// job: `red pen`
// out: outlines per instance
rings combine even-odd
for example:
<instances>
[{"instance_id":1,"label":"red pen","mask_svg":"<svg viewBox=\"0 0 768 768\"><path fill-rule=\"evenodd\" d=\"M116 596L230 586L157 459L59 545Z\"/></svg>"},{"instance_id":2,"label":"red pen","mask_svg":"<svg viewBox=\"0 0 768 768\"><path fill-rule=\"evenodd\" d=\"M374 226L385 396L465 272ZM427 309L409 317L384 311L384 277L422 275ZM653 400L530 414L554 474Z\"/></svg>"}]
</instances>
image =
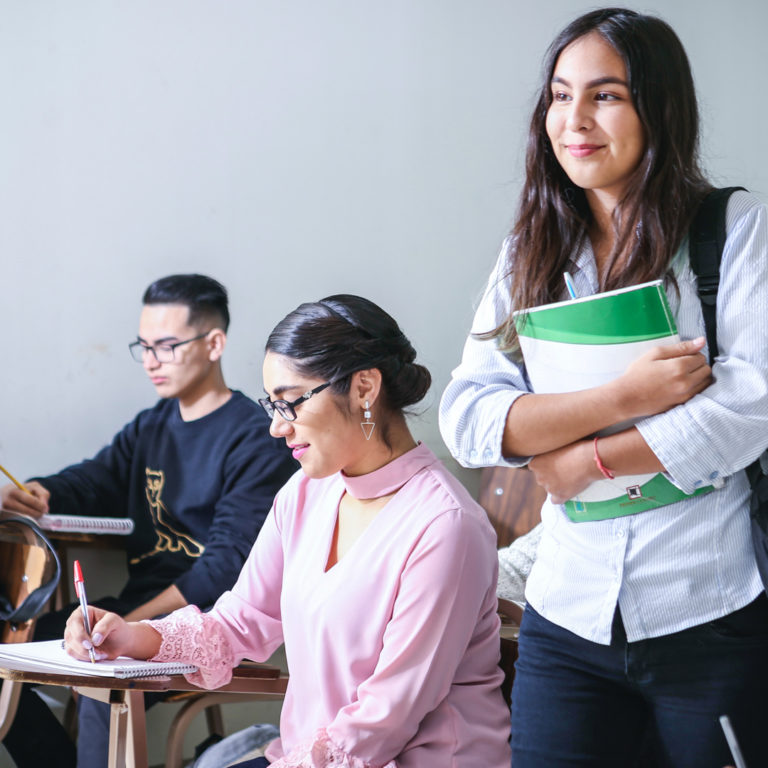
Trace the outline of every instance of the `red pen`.
<instances>
[{"instance_id":1,"label":"red pen","mask_svg":"<svg viewBox=\"0 0 768 768\"><path fill-rule=\"evenodd\" d=\"M86 632L90 638L91 632L86 594L85 590L83 577L81 567L79 561L75 559L74 564L74 584L76 593L79 599L83 616L83 623ZM90 659L92 663L96 662L94 651L92 647L89 650Z\"/></svg>"}]
</instances>

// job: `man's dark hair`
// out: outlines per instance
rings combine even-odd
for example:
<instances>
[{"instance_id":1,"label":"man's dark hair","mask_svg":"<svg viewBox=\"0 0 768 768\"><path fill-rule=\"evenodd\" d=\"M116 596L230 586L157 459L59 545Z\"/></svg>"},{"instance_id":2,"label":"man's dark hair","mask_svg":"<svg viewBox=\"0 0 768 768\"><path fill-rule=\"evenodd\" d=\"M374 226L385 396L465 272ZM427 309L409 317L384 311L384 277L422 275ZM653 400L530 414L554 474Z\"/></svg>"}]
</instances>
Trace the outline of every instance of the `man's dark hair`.
<instances>
[{"instance_id":1,"label":"man's dark hair","mask_svg":"<svg viewBox=\"0 0 768 768\"><path fill-rule=\"evenodd\" d=\"M189 325L196 326L206 321L211 321L226 332L229 325L228 297L225 287L212 278L198 274L178 274L158 279L146 289L142 300L144 305L165 304L179 304L187 306L189 310Z\"/></svg>"}]
</instances>

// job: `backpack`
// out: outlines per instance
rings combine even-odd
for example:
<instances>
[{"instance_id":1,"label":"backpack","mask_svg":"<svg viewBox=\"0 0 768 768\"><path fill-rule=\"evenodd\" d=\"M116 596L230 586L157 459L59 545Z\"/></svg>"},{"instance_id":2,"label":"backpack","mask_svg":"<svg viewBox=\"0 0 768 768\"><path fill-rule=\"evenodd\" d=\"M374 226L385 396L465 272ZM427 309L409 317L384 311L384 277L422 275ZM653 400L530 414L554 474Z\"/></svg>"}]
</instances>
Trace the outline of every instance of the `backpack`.
<instances>
[{"instance_id":1,"label":"backpack","mask_svg":"<svg viewBox=\"0 0 768 768\"><path fill-rule=\"evenodd\" d=\"M697 279L697 291L701 303L711 366L718 352L716 329L716 309L720 275L720 264L726 237L726 211L728 200L734 191L745 189L742 187L714 189L702 202L696 214L689 233L689 255L691 268ZM768 450L745 469L752 490L750 508L752 539L758 569L763 583L768 591L768 474Z\"/></svg>"}]
</instances>

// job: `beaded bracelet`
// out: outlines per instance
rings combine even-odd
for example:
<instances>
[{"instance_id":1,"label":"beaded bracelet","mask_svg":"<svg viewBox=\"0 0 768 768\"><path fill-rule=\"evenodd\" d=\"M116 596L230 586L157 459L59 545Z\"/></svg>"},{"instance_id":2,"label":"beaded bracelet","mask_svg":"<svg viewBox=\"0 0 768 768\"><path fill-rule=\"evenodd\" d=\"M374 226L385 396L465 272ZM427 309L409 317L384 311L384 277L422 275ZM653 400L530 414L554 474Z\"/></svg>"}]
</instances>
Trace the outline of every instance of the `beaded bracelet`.
<instances>
[{"instance_id":1,"label":"beaded bracelet","mask_svg":"<svg viewBox=\"0 0 768 768\"><path fill-rule=\"evenodd\" d=\"M600 458L597 447L598 437L595 437L593 442L594 450L594 460L598 468L604 477L608 479L615 479L615 473L606 467L605 467Z\"/></svg>"}]
</instances>

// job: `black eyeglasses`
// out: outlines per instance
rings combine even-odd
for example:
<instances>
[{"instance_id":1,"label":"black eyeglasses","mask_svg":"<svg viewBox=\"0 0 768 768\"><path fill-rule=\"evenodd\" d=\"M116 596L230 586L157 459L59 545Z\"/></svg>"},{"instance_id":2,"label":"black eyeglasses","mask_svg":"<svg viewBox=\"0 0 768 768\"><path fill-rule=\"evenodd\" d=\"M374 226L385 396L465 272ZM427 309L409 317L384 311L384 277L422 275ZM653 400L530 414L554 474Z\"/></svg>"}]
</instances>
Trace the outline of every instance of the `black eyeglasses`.
<instances>
[{"instance_id":1,"label":"black eyeglasses","mask_svg":"<svg viewBox=\"0 0 768 768\"><path fill-rule=\"evenodd\" d=\"M145 357L148 353L152 353L158 363L171 363L175 361L175 349L180 346L184 345L203 338L211 331L207 331L192 338L184 341L168 344L150 345L138 340L129 344L129 350L133 358L136 362L143 363Z\"/></svg>"},{"instance_id":2,"label":"black eyeglasses","mask_svg":"<svg viewBox=\"0 0 768 768\"><path fill-rule=\"evenodd\" d=\"M272 401L268 398L263 398L256 400L263 408L271 421L275 412L279 413L282 418L290 422L296 420L297 416L295 408L316 394L322 391L335 382L329 381L314 388L304 393L302 396L291 402L281 399Z\"/></svg>"}]
</instances>

